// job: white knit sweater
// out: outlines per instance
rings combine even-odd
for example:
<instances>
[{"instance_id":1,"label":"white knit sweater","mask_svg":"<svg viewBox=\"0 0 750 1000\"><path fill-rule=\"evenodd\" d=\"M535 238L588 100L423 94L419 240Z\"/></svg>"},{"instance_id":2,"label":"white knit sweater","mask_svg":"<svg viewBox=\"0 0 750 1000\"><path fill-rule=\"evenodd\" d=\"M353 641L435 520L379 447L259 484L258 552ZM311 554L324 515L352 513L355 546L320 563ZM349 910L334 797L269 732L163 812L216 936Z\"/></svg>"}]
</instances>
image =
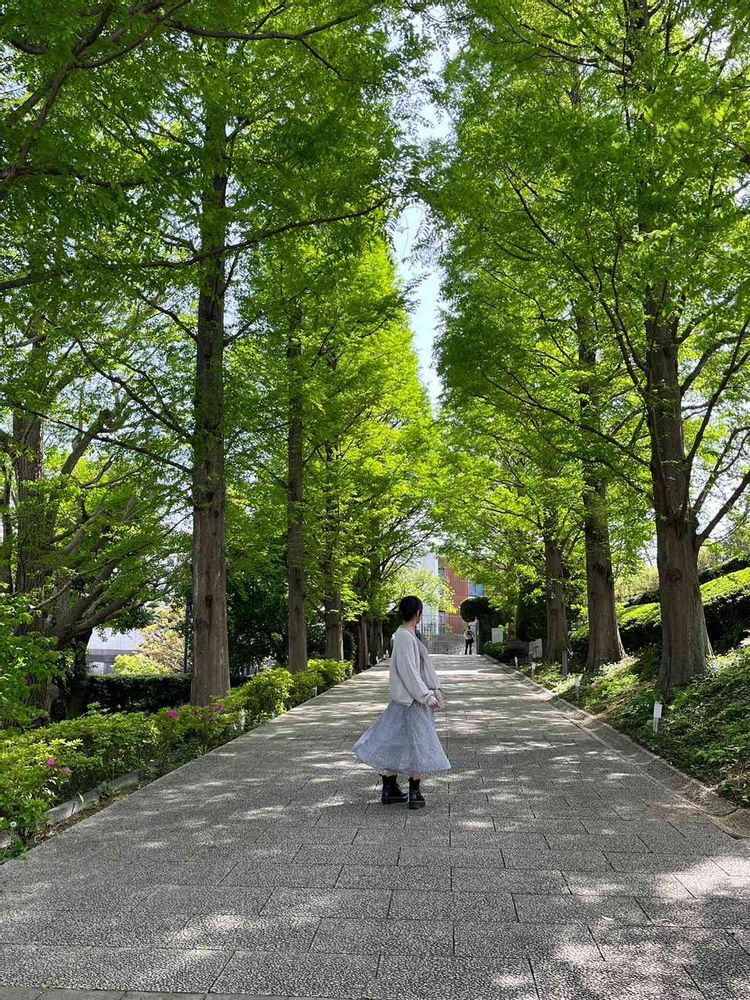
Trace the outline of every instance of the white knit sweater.
<instances>
[{"instance_id":1,"label":"white knit sweater","mask_svg":"<svg viewBox=\"0 0 750 1000\"><path fill-rule=\"evenodd\" d=\"M394 634L389 670L390 697L393 702L409 706L415 701L427 705L432 703L435 697L435 692L440 686L440 681L431 664L429 655L425 647L412 631L402 626L398 628Z\"/></svg>"}]
</instances>

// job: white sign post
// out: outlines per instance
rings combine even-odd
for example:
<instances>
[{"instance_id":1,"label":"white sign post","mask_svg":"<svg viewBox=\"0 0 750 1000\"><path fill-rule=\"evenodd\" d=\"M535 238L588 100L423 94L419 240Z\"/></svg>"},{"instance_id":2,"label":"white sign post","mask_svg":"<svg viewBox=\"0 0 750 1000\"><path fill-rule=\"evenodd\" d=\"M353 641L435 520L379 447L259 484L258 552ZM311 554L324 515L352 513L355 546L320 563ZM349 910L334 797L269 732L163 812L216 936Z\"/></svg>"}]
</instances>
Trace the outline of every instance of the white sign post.
<instances>
[{"instance_id":1,"label":"white sign post","mask_svg":"<svg viewBox=\"0 0 750 1000\"><path fill-rule=\"evenodd\" d=\"M534 639L529 644L529 657L532 661L537 660L541 660L543 657L543 643L542 639Z\"/></svg>"},{"instance_id":2,"label":"white sign post","mask_svg":"<svg viewBox=\"0 0 750 1000\"><path fill-rule=\"evenodd\" d=\"M582 675L579 673L574 675L574 680L575 688L576 692L579 692L581 687Z\"/></svg>"},{"instance_id":3,"label":"white sign post","mask_svg":"<svg viewBox=\"0 0 750 1000\"><path fill-rule=\"evenodd\" d=\"M663 704L660 700L654 701L653 712L653 730L655 734L658 733L659 722L662 716L663 708Z\"/></svg>"},{"instance_id":4,"label":"white sign post","mask_svg":"<svg viewBox=\"0 0 750 1000\"><path fill-rule=\"evenodd\" d=\"M504 629L501 625L500 627L493 627L491 631L492 641L493 643L502 644L504 643Z\"/></svg>"},{"instance_id":5,"label":"white sign post","mask_svg":"<svg viewBox=\"0 0 750 1000\"><path fill-rule=\"evenodd\" d=\"M518 669L518 657L517 654L514 658L515 668Z\"/></svg>"}]
</instances>

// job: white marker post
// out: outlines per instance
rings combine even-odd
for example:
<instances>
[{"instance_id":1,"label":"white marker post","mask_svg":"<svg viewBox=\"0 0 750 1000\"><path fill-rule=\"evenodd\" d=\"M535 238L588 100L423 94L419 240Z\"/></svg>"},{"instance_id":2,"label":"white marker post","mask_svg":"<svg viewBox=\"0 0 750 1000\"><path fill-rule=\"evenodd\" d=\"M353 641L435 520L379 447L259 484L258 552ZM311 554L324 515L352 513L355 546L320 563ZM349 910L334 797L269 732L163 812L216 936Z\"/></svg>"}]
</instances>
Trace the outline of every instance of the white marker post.
<instances>
[{"instance_id":1,"label":"white marker post","mask_svg":"<svg viewBox=\"0 0 750 1000\"><path fill-rule=\"evenodd\" d=\"M659 722L662 717L663 708L663 704L660 700L654 701L653 712L653 730L655 734L658 733Z\"/></svg>"},{"instance_id":2,"label":"white marker post","mask_svg":"<svg viewBox=\"0 0 750 1000\"><path fill-rule=\"evenodd\" d=\"M514 656L515 668L518 669L518 656Z\"/></svg>"},{"instance_id":3,"label":"white marker post","mask_svg":"<svg viewBox=\"0 0 750 1000\"><path fill-rule=\"evenodd\" d=\"M532 661L531 666L531 678L533 679L535 675L536 664L535 661Z\"/></svg>"},{"instance_id":4,"label":"white marker post","mask_svg":"<svg viewBox=\"0 0 750 1000\"><path fill-rule=\"evenodd\" d=\"M576 693L580 691L582 676L580 673L574 674L574 681Z\"/></svg>"}]
</instances>

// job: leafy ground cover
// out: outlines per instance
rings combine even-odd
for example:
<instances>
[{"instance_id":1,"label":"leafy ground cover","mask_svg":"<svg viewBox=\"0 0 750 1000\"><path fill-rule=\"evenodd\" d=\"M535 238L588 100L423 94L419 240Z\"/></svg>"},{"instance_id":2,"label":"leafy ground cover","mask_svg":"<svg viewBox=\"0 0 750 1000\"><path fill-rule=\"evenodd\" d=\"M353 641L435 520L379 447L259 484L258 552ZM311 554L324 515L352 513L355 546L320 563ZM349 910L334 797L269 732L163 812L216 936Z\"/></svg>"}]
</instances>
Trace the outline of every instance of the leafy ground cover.
<instances>
[{"instance_id":1,"label":"leafy ground cover","mask_svg":"<svg viewBox=\"0 0 750 1000\"><path fill-rule=\"evenodd\" d=\"M583 673L580 688L576 691L574 674L562 679L559 664L537 664L534 678L536 682L600 718L739 805L750 806L750 648L738 648L713 660L708 671L688 685L674 690L665 706L657 735L652 732L653 703L660 696L656 686L659 655L657 647L647 647L635 658L603 667L595 673ZM530 677L530 666L521 670ZM492 656L493 649L484 649Z\"/></svg>"},{"instance_id":2,"label":"leafy ground cover","mask_svg":"<svg viewBox=\"0 0 750 1000\"><path fill-rule=\"evenodd\" d=\"M138 770L143 781L153 779L266 722L351 676L352 664L337 661L311 660L305 673L294 675L281 668L264 671L210 706L177 705L154 712L106 712L96 705L78 718L30 729L8 729L0 731L0 833L10 833L13 840L2 856L12 856L35 839L43 825L46 810L129 771Z\"/></svg>"},{"instance_id":3,"label":"leafy ground cover","mask_svg":"<svg viewBox=\"0 0 750 1000\"><path fill-rule=\"evenodd\" d=\"M710 580L701 586L701 590L708 632L714 648L723 652L738 644L750 630L750 569L742 569ZM661 642L661 617L659 603L645 603L623 609L617 614L621 634L626 650L633 651ZM585 657L588 640L588 626L585 624L571 632L571 643L577 655Z\"/></svg>"}]
</instances>

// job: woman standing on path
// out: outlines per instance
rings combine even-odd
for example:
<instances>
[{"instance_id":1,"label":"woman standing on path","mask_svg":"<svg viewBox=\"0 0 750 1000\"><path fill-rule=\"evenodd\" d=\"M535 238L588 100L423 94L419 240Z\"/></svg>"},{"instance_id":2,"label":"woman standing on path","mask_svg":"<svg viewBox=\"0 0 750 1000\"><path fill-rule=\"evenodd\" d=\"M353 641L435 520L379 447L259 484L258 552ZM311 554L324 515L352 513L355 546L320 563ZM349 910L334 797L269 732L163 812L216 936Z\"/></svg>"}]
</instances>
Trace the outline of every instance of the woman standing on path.
<instances>
[{"instance_id":1,"label":"woman standing on path","mask_svg":"<svg viewBox=\"0 0 750 1000\"><path fill-rule=\"evenodd\" d=\"M402 623L394 635L389 667L390 703L375 724L363 734L354 747L354 753L360 761L378 770L383 778L381 802L385 805L407 801L407 796L397 784L398 773L409 774L408 805L410 809L422 808L426 803L420 789L420 776L448 771L451 767L436 732L434 712L444 707L440 682L432 666L428 652L415 633L422 616L423 603L415 595L401 599L398 610Z\"/></svg>"},{"instance_id":2,"label":"woman standing on path","mask_svg":"<svg viewBox=\"0 0 750 1000\"><path fill-rule=\"evenodd\" d=\"M466 628L463 634L465 642L465 646L464 655L472 655L474 639L474 634L470 626L467 624Z\"/></svg>"}]
</instances>

